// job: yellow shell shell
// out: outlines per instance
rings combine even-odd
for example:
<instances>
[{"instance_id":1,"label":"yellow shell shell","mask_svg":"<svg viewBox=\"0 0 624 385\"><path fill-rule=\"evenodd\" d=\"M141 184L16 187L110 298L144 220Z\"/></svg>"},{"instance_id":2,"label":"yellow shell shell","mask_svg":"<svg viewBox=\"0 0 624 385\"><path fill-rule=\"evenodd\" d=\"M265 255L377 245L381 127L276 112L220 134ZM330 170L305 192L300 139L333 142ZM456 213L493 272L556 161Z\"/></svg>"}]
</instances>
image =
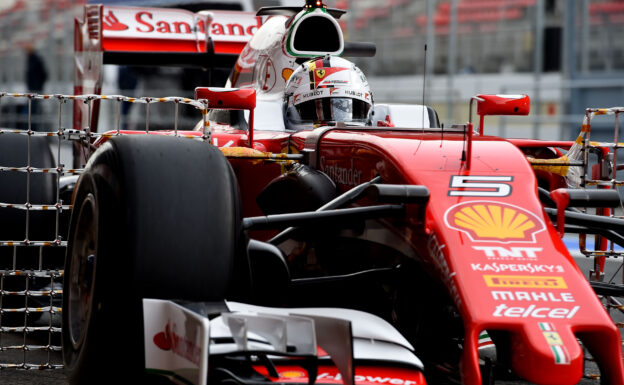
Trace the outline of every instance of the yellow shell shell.
<instances>
[{"instance_id":1,"label":"yellow shell shell","mask_svg":"<svg viewBox=\"0 0 624 385\"><path fill-rule=\"evenodd\" d=\"M299 378L306 377L306 375L304 372L296 371L286 371L279 373L279 375L282 378Z\"/></svg>"},{"instance_id":2,"label":"yellow shell shell","mask_svg":"<svg viewBox=\"0 0 624 385\"><path fill-rule=\"evenodd\" d=\"M535 228L536 224L528 216L516 209L495 204L477 204L464 207L455 213L453 221L455 226L471 231L479 238L510 239L524 239L527 231Z\"/></svg>"}]
</instances>

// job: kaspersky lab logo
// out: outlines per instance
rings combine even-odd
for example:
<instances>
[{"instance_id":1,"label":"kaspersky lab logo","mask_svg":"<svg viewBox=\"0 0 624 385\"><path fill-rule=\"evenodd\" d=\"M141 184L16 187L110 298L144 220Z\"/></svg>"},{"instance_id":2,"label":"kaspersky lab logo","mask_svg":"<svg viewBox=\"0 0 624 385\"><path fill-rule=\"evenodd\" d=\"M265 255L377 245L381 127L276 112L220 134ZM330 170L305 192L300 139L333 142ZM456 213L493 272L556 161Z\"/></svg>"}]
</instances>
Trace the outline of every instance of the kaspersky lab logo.
<instances>
[{"instance_id":1,"label":"kaspersky lab logo","mask_svg":"<svg viewBox=\"0 0 624 385\"><path fill-rule=\"evenodd\" d=\"M451 207L445 213L445 222L448 227L466 234L474 242L486 242L509 243L516 242L535 243L535 234L545 230L545 224L539 217L525 209L511 204L491 201L471 201L458 204Z\"/></svg>"}]
</instances>

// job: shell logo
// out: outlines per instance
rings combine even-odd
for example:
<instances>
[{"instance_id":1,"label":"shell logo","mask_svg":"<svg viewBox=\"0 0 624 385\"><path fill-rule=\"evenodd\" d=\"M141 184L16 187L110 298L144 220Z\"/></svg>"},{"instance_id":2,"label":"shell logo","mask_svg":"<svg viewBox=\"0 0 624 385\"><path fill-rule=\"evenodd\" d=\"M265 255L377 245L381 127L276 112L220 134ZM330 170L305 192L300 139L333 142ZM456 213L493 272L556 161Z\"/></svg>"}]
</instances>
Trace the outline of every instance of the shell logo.
<instances>
[{"instance_id":1,"label":"shell logo","mask_svg":"<svg viewBox=\"0 0 624 385\"><path fill-rule=\"evenodd\" d=\"M545 230L545 223L534 214L520 207L505 203L489 201L471 201L452 206L445 213L445 223L450 228L465 233L474 242L494 242L503 243L522 242L535 243L535 234Z\"/></svg>"},{"instance_id":2,"label":"shell logo","mask_svg":"<svg viewBox=\"0 0 624 385\"><path fill-rule=\"evenodd\" d=\"M296 371L290 370L291 371L286 371L279 373L280 378L292 379L297 378L301 378L306 377L306 373L300 371Z\"/></svg>"},{"instance_id":3,"label":"shell logo","mask_svg":"<svg viewBox=\"0 0 624 385\"><path fill-rule=\"evenodd\" d=\"M284 82L287 82L290 78L293 72L294 72L292 69L288 68L284 68L281 73L282 79L283 77Z\"/></svg>"}]
</instances>

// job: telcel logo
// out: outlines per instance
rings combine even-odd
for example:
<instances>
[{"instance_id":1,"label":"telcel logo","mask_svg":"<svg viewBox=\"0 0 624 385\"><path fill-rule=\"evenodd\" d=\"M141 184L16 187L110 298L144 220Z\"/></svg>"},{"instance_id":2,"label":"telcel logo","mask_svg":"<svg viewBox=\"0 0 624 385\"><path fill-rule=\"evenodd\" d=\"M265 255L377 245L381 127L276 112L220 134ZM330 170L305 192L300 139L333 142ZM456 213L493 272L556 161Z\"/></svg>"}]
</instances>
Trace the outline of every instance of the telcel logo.
<instances>
[{"instance_id":1,"label":"telcel logo","mask_svg":"<svg viewBox=\"0 0 624 385\"><path fill-rule=\"evenodd\" d=\"M505 275L484 275L483 277L488 287L536 288L564 289L568 288L563 277L543 276L527 276Z\"/></svg>"},{"instance_id":2,"label":"telcel logo","mask_svg":"<svg viewBox=\"0 0 624 385\"><path fill-rule=\"evenodd\" d=\"M562 307L561 308L539 307L536 305L530 305L526 307L521 306L511 307L506 304L497 305L493 314L494 317L517 318L535 318L539 319L543 318L562 319L564 318L569 319L573 318L580 308L580 306L575 306L571 309Z\"/></svg>"}]
</instances>

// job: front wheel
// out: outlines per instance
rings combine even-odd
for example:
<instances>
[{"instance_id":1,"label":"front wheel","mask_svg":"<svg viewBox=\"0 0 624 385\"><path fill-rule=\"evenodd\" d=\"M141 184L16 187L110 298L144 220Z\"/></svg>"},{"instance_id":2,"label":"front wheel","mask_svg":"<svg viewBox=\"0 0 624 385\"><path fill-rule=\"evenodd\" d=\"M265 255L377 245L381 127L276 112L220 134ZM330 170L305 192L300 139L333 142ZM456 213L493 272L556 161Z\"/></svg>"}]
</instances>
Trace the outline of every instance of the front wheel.
<instances>
[{"instance_id":1,"label":"front wheel","mask_svg":"<svg viewBox=\"0 0 624 385\"><path fill-rule=\"evenodd\" d=\"M144 356L142 298L149 298L211 301L224 299L231 289L231 278L238 259L244 259L244 239L241 235L241 223L237 183L230 165L218 149L207 143L179 138L156 136L126 136L112 139L100 148L91 158L76 188L65 270L63 314L63 356L71 384L109 383L119 378L119 373L128 373L131 380L140 381L144 371ZM115 371L104 370L115 365Z\"/></svg>"}]
</instances>

